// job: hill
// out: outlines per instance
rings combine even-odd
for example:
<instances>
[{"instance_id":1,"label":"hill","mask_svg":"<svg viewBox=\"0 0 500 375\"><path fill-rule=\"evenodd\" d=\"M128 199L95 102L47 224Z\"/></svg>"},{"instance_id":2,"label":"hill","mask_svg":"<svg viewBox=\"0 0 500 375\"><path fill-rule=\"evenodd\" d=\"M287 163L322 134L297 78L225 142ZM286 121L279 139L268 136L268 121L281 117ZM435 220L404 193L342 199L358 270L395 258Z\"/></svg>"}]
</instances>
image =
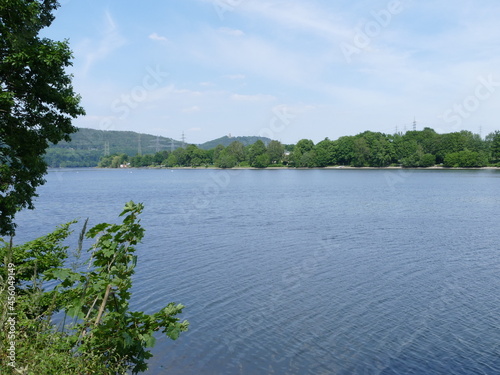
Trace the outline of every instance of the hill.
<instances>
[{"instance_id":1,"label":"hill","mask_svg":"<svg viewBox=\"0 0 500 375\"><path fill-rule=\"evenodd\" d=\"M139 153L148 154L166 150L172 150L182 146L182 142L169 138L163 137L129 131L107 131L84 128L80 128L79 131L71 135L71 142L62 141L56 145L51 145L47 151L45 159L50 167L96 167L101 157L106 154L123 153L133 156Z\"/></svg>"},{"instance_id":2,"label":"hill","mask_svg":"<svg viewBox=\"0 0 500 375\"><path fill-rule=\"evenodd\" d=\"M50 167L95 167L102 156L116 154L126 154L133 157L139 153L146 154L152 154L161 151L171 151L183 146L182 142L174 139L129 131L109 131L84 128L80 128L77 132L71 135L71 142L62 141L56 145L51 145L46 153L45 160ZM260 139L267 145L271 140L263 137L231 137L225 136L196 146L202 149L207 150L214 148L220 144L226 147L234 141L239 141L245 145L249 145L254 143Z\"/></svg>"},{"instance_id":3,"label":"hill","mask_svg":"<svg viewBox=\"0 0 500 375\"><path fill-rule=\"evenodd\" d=\"M199 148L206 150L212 149L219 145L223 145L225 147L229 146L232 142L236 141L240 142L245 146L253 144L258 140L263 141L266 145L270 143L271 139L265 137L251 136L245 136L231 137L225 136L220 138L198 145Z\"/></svg>"}]
</instances>

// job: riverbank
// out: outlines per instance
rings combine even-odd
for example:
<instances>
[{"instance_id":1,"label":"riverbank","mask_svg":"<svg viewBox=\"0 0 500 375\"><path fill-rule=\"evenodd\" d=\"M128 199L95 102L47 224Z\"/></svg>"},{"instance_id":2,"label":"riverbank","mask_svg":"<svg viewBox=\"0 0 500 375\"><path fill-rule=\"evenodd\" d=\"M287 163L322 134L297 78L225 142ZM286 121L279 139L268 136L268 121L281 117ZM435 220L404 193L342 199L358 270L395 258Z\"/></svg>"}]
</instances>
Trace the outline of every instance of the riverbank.
<instances>
[{"instance_id":1,"label":"riverbank","mask_svg":"<svg viewBox=\"0 0 500 375\"><path fill-rule=\"evenodd\" d=\"M270 167L264 168L244 167L220 168L213 166L201 167L167 167L161 166L139 167L106 168L99 167L95 167L95 169L128 169L132 170L137 169L156 169L179 170L205 170L209 169L214 170L402 170L400 169L407 170L500 170L500 167L486 166L488 167L446 167L437 165L430 167L413 167L407 168L400 166L376 167L364 167L342 166L337 166L317 167L309 168L279 167Z\"/></svg>"}]
</instances>

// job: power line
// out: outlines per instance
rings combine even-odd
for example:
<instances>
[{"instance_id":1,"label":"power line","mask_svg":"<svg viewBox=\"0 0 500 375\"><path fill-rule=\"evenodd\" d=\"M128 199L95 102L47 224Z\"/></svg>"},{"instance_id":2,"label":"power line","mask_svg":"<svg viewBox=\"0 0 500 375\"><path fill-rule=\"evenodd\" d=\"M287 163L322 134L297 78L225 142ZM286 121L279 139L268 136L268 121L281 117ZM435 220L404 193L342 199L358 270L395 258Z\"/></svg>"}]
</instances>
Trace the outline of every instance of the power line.
<instances>
[{"instance_id":1,"label":"power line","mask_svg":"<svg viewBox=\"0 0 500 375\"><path fill-rule=\"evenodd\" d=\"M156 139L151 141L151 142L155 143L152 145L148 147L153 147L155 148L155 152L159 152L163 149L169 147L166 145L162 144L160 137L161 136L157 136Z\"/></svg>"}]
</instances>

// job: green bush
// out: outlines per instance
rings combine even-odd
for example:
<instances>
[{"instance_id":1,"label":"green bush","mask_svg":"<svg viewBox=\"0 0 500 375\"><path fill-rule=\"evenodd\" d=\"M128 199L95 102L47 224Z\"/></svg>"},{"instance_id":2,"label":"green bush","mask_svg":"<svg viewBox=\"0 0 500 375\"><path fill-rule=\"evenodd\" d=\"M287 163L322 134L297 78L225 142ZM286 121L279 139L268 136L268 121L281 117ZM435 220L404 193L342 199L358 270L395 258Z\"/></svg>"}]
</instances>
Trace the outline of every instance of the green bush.
<instances>
[{"instance_id":1,"label":"green bush","mask_svg":"<svg viewBox=\"0 0 500 375\"><path fill-rule=\"evenodd\" d=\"M71 232L70 227L74 222L60 226L53 233L23 245L15 247L3 240L0 252L0 303L2 307L0 315L0 341L8 342L12 333L8 329L9 313L15 309L16 345L15 365L4 351L0 355L1 363L0 374L121 374L130 371L135 374L147 370L147 361L152 355L147 348L154 345L153 333L160 330L168 337L174 340L189 327L187 321L180 322L176 315L182 313L183 305L171 303L157 313L150 315L129 310L131 280L137 260L134 249L144 236L144 229L140 226L138 217L144 206L129 201L120 216L124 217L122 224L98 224L86 232L85 226L80 236L79 245L75 253L77 261L81 255L84 236L95 239L95 244L88 250L87 271L78 271L78 262L67 268L62 268L68 257L68 247L63 244ZM58 332L52 322L53 315L58 312L64 313L63 325ZM57 284L47 292L44 288L44 282L51 280ZM15 305L13 305L11 292L15 294ZM66 324L67 319L73 323Z\"/></svg>"},{"instance_id":2,"label":"green bush","mask_svg":"<svg viewBox=\"0 0 500 375\"><path fill-rule=\"evenodd\" d=\"M457 167L468 168L483 167L487 165L487 157L484 153L466 150L447 154L444 159L443 165L446 167Z\"/></svg>"},{"instance_id":3,"label":"green bush","mask_svg":"<svg viewBox=\"0 0 500 375\"><path fill-rule=\"evenodd\" d=\"M423 154L419 161L419 166L422 167L430 167L435 165L436 163L436 156L431 154Z\"/></svg>"}]
</instances>

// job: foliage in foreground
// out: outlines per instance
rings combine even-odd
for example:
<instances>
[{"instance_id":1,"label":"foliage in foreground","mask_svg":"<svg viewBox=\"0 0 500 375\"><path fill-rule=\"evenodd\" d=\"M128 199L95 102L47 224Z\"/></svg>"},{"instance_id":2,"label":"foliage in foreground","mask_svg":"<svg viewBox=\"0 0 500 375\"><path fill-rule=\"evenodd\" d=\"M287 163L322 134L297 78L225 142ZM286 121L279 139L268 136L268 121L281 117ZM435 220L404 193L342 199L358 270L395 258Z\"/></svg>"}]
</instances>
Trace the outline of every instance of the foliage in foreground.
<instances>
[{"instance_id":1,"label":"foliage in foreground","mask_svg":"<svg viewBox=\"0 0 500 375\"><path fill-rule=\"evenodd\" d=\"M36 194L36 188L44 183L43 177L46 172L47 166L43 158L49 143L57 144L61 140L70 140L69 135L77 130L72 124L72 119L85 113L80 104L80 97L72 90L72 76L66 73L65 69L71 65L71 53L67 41L60 42L40 37L39 32L50 25L54 19L53 13L59 5L56 0L0 0L0 235L12 235L15 229L14 216L22 208L34 208L32 199Z\"/></svg>"},{"instance_id":2,"label":"foliage in foreground","mask_svg":"<svg viewBox=\"0 0 500 375\"><path fill-rule=\"evenodd\" d=\"M9 342L8 320L12 305L9 301L9 269L14 265L16 302L15 370L5 351L0 352L0 374L52 374L123 374L129 371L137 373L147 370L147 361L152 355L147 348L154 345L154 332L160 331L173 340L189 327L187 321L180 322L176 315L182 313L183 305L171 303L157 313L149 315L142 312L129 311L131 280L137 260L135 248L145 234L138 217L143 209L142 205L129 202L120 216L124 217L122 224L98 224L86 232L86 237L95 239L95 244L89 250L88 271L80 271L82 265L74 264L69 268L63 268L68 258L68 247L63 245L64 240L70 235L73 222L60 226L51 234L17 247L5 242L0 249L1 268L0 319L0 340L2 344ZM64 315L58 328L52 323L52 319L57 312ZM84 226L76 253L80 257L85 230ZM43 283L48 281L56 285L48 291L44 289Z\"/></svg>"}]
</instances>

